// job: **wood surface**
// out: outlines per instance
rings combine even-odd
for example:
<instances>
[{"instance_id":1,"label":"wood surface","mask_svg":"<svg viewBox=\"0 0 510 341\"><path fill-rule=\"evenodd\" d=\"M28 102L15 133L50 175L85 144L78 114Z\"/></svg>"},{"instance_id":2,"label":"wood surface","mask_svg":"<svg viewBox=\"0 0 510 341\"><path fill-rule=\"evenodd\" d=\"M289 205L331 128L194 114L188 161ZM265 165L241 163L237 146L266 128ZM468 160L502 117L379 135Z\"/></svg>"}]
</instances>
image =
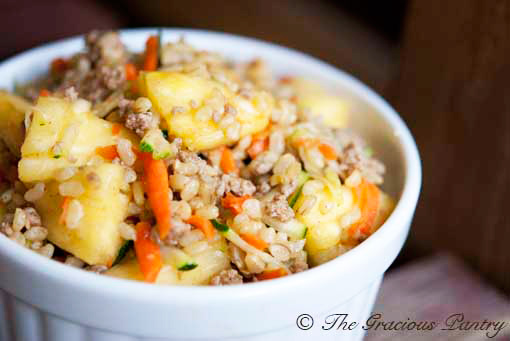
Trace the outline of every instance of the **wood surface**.
<instances>
[{"instance_id":1,"label":"wood surface","mask_svg":"<svg viewBox=\"0 0 510 341\"><path fill-rule=\"evenodd\" d=\"M442 253L424 258L398 268L388 273L384 279L372 313L382 315L377 321L383 321L387 323L387 330L375 326L372 322L367 323L371 328L367 334L366 341L391 341L408 340L419 341L440 340L463 341L490 340L510 340L510 301L502 294L493 288L476 273L467 267L463 262L449 254ZM465 322L474 322L483 320L506 323L497 325L501 328L499 332L493 327L479 325L478 331L475 324L469 324ZM436 322L435 327L430 330L415 330L411 322L426 324L430 327L430 322ZM400 321L408 322L407 326L395 324ZM465 323L463 330L459 330L461 323ZM392 331L390 325L391 321L395 321ZM496 336L488 339L487 333L491 336ZM457 322L462 318L463 322Z\"/></svg>"},{"instance_id":2,"label":"wood surface","mask_svg":"<svg viewBox=\"0 0 510 341\"><path fill-rule=\"evenodd\" d=\"M410 127L416 139L422 157L424 178L422 193L405 256L409 257L439 249L448 249L460 255L506 293L510 293L510 62L510 1L498 0L437 0L425 1L415 0L409 8L402 51L400 74L391 100Z\"/></svg>"}]
</instances>

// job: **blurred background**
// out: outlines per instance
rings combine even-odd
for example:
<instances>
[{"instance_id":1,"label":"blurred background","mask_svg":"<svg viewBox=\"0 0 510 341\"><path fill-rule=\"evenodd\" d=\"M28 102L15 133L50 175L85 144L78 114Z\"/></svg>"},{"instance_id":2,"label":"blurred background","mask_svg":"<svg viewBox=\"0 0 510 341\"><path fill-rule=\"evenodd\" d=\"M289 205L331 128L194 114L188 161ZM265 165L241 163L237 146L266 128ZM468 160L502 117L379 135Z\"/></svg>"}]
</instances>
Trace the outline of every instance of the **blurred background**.
<instances>
[{"instance_id":1,"label":"blurred background","mask_svg":"<svg viewBox=\"0 0 510 341\"><path fill-rule=\"evenodd\" d=\"M329 0L195 1L153 0L102 1L90 0L2 0L0 7L2 42L0 46L0 59L45 42L86 32L92 29L150 26L189 27L229 32L258 38L295 48L325 60L351 73L381 93L402 115L416 138L423 162L424 179L422 193L409 240L402 254L392 268L393 272L418 258L444 251L467 266L469 273L507 297L510 293L510 104L509 87L510 65L507 60L510 50L510 2L503 0L448 0L337 1ZM455 276L455 272L448 267L439 276ZM418 272L429 269L425 267L412 268ZM435 258L440 263L449 256Z\"/></svg>"}]
</instances>

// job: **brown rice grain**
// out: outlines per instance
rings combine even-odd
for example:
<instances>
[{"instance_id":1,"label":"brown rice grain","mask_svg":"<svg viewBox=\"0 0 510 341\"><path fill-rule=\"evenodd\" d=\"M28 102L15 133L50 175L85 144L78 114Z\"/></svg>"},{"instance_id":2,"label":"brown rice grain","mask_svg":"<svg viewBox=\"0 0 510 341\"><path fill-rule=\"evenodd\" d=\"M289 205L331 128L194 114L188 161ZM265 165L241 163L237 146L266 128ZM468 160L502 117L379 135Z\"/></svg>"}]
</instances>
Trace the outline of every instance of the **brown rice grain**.
<instances>
[{"instance_id":1,"label":"brown rice grain","mask_svg":"<svg viewBox=\"0 0 510 341\"><path fill-rule=\"evenodd\" d=\"M46 228L39 226L33 226L24 233L25 236L27 240L34 241L42 241L46 238L48 234L48 230Z\"/></svg>"},{"instance_id":2,"label":"brown rice grain","mask_svg":"<svg viewBox=\"0 0 510 341\"><path fill-rule=\"evenodd\" d=\"M204 206L196 210L195 213L196 214L208 220L217 218L219 215L219 208L214 205L207 205L209 206Z\"/></svg>"},{"instance_id":3,"label":"brown rice grain","mask_svg":"<svg viewBox=\"0 0 510 341\"><path fill-rule=\"evenodd\" d=\"M271 244L268 249L271 254L277 260L283 262L288 261L290 258L290 252L288 248L279 244Z\"/></svg>"},{"instance_id":4,"label":"brown rice grain","mask_svg":"<svg viewBox=\"0 0 510 341\"><path fill-rule=\"evenodd\" d=\"M249 272L257 274L257 273L261 273L264 269L265 268L265 264L263 260L258 257L257 255L251 254L247 254L244 260Z\"/></svg>"},{"instance_id":5,"label":"brown rice grain","mask_svg":"<svg viewBox=\"0 0 510 341\"><path fill-rule=\"evenodd\" d=\"M62 182L68 180L73 177L76 173L77 172L77 168L75 167L66 167L61 169L60 169L55 172L55 176L54 176L57 181Z\"/></svg>"},{"instance_id":6,"label":"brown rice grain","mask_svg":"<svg viewBox=\"0 0 510 341\"><path fill-rule=\"evenodd\" d=\"M180 193L181 197L181 199L187 201L193 198L198 193L199 189L199 181L195 179L191 179L181 191Z\"/></svg>"},{"instance_id":7,"label":"brown rice grain","mask_svg":"<svg viewBox=\"0 0 510 341\"><path fill-rule=\"evenodd\" d=\"M140 113L148 112L151 109L152 105L151 101L148 98L144 97L138 97L134 103L134 104L133 108L135 112Z\"/></svg>"},{"instance_id":8,"label":"brown rice grain","mask_svg":"<svg viewBox=\"0 0 510 341\"><path fill-rule=\"evenodd\" d=\"M60 195L66 197L78 197L83 194L85 190L82 184L78 181L71 180L69 181L63 182L59 184L58 188L59 192Z\"/></svg>"},{"instance_id":9,"label":"brown rice grain","mask_svg":"<svg viewBox=\"0 0 510 341\"><path fill-rule=\"evenodd\" d=\"M143 185L141 181L136 181L132 183L132 188L133 198L137 206L143 206L145 199Z\"/></svg>"},{"instance_id":10,"label":"brown rice grain","mask_svg":"<svg viewBox=\"0 0 510 341\"><path fill-rule=\"evenodd\" d=\"M126 139L120 138L117 143L117 151L123 163L128 166L132 166L135 162L136 160L136 156L132 149L132 145L130 141Z\"/></svg>"},{"instance_id":11,"label":"brown rice grain","mask_svg":"<svg viewBox=\"0 0 510 341\"><path fill-rule=\"evenodd\" d=\"M37 249L38 253L45 257L50 258L52 258L53 254L55 249L53 245L49 243L47 243L38 250Z\"/></svg>"},{"instance_id":12,"label":"brown rice grain","mask_svg":"<svg viewBox=\"0 0 510 341\"><path fill-rule=\"evenodd\" d=\"M81 204L78 200L74 199L73 199L69 202L68 209L65 219L66 226L70 229L72 229L77 228L84 214L82 205Z\"/></svg>"},{"instance_id":13,"label":"brown rice grain","mask_svg":"<svg viewBox=\"0 0 510 341\"><path fill-rule=\"evenodd\" d=\"M35 186L30 189L26 192L24 196L25 200L30 202L34 202L42 198L44 194L45 190L45 184L41 182L35 184Z\"/></svg>"},{"instance_id":14,"label":"brown rice grain","mask_svg":"<svg viewBox=\"0 0 510 341\"><path fill-rule=\"evenodd\" d=\"M122 238L126 240L136 240L136 232L134 226L130 224L124 223L126 222L121 222L119 226L119 232Z\"/></svg>"},{"instance_id":15,"label":"brown rice grain","mask_svg":"<svg viewBox=\"0 0 510 341\"><path fill-rule=\"evenodd\" d=\"M78 268L82 268L85 264L83 261L73 256L67 256L65 262L63 262L67 265Z\"/></svg>"},{"instance_id":16,"label":"brown rice grain","mask_svg":"<svg viewBox=\"0 0 510 341\"><path fill-rule=\"evenodd\" d=\"M16 208L13 220L12 227L15 232L20 231L25 227L26 223L27 220L26 215L24 210L20 208Z\"/></svg>"}]
</instances>

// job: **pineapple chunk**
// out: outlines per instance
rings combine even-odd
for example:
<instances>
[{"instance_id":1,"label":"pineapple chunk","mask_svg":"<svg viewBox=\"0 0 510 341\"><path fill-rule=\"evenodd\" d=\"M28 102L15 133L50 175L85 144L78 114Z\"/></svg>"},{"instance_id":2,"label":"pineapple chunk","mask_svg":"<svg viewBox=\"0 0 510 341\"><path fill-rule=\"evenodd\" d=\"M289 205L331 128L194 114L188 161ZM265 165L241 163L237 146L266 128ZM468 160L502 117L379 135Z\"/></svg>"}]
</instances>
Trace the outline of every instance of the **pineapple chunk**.
<instances>
[{"instance_id":1,"label":"pineapple chunk","mask_svg":"<svg viewBox=\"0 0 510 341\"><path fill-rule=\"evenodd\" d=\"M220 250L217 245L210 245L210 247L203 251L192 256L198 265L195 269L188 271L180 271L180 284L187 285L201 285L208 284L213 276L221 271L230 267L230 261L226 253ZM225 247L221 249L226 249L226 245Z\"/></svg>"},{"instance_id":2,"label":"pineapple chunk","mask_svg":"<svg viewBox=\"0 0 510 341\"><path fill-rule=\"evenodd\" d=\"M20 149L25 136L25 131L24 122L25 114L31 107L31 105L21 97L8 93L4 91L0 91L0 138L6 145L11 153L17 157L21 156Z\"/></svg>"},{"instance_id":3,"label":"pineapple chunk","mask_svg":"<svg viewBox=\"0 0 510 341\"><path fill-rule=\"evenodd\" d=\"M351 210L353 201L352 192L338 181L334 182L327 179L308 181L303 185L303 192L297 201L294 207L297 219L308 227L308 231L306 235L306 247L308 252L312 255L322 250L325 250L336 245L340 242L342 233L342 228L339 222L342 216ZM299 213L302 205L307 201L310 191L316 198L314 205L304 213ZM321 183L325 186L321 187L316 185Z\"/></svg>"},{"instance_id":4,"label":"pineapple chunk","mask_svg":"<svg viewBox=\"0 0 510 341\"><path fill-rule=\"evenodd\" d=\"M321 86L317 83L299 78L290 78L289 83L290 87L294 90L297 97L297 104L299 108L310 110L313 114L322 116L325 124L334 128L342 128L346 127L348 120L348 113L350 109L348 102L341 98L333 95L328 92Z\"/></svg>"},{"instance_id":5,"label":"pineapple chunk","mask_svg":"<svg viewBox=\"0 0 510 341\"><path fill-rule=\"evenodd\" d=\"M320 250L309 254L309 260L312 266L316 266L324 263L346 252L357 245L358 241L353 239L346 234L342 234L342 239L339 244L337 244L326 249ZM395 205L393 199L382 191L380 191L380 203L373 229L375 231L384 223L393 210Z\"/></svg>"},{"instance_id":6,"label":"pineapple chunk","mask_svg":"<svg viewBox=\"0 0 510 341\"><path fill-rule=\"evenodd\" d=\"M164 264L156 280L156 283L170 285L203 285L208 284L212 277L223 269L227 269L230 265L230 261L224 250L226 250L226 244L225 239L221 238L212 242L208 242L208 246L204 249L198 247L198 243L202 243L206 241L199 241L188 246L184 251L199 265L192 270L184 271L177 271L176 265L167 248L163 247L161 250ZM108 270L105 274L116 277L134 280L143 281L143 276L135 258L128 258ZM194 253L194 249L199 251Z\"/></svg>"},{"instance_id":7,"label":"pineapple chunk","mask_svg":"<svg viewBox=\"0 0 510 341\"><path fill-rule=\"evenodd\" d=\"M62 203L64 199L59 193L58 188L59 184L55 181L48 182L44 196L34 204L42 218L43 225L49 229L48 239L61 248L90 264L111 265L117 255L119 250L122 245L122 241L118 227L127 215L128 197L120 191L124 182L124 170L122 166L114 164L105 163L94 167L86 167L78 172L72 179L81 183L85 190L83 194L76 198L81 203L83 210L83 216L76 228L70 229L64 225L59 223ZM91 181L89 174L95 173L98 180Z\"/></svg>"},{"instance_id":8,"label":"pineapple chunk","mask_svg":"<svg viewBox=\"0 0 510 341\"><path fill-rule=\"evenodd\" d=\"M86 164L94 154L97 147L116 144L118 136L129 139L137 144L137 137L126 129L122 128L119 135L115 136L112 131L112 123L91 114L89 110L80 108L80 106L61 98L41 97L35 107L32 122L28 130L26 138L21 148L22 158L18 165L19 177L23 182L45 181L53 178L56 170L70 166L78 167Z\"/></svg>"},{"instance_id":9,"label":"pineapple chunk","mask_svg":"<svg viewBox=\"0 0 510 341\"><path fill-rule=\"evenodd\" d=\"M175 72L150 72L141 74L140 80L141 88L152 102L156 111L164 117L167 123L171 134L183 139L183 144L193 150L206 150L237 141L227 137L226 127L222 127L209 116L203 115L204 103L208 101L214 101L214 96L223 97L225 104L221 99L211 106L218 105L222 110L227 102L238 112L234 119L240 124L240 137L256 133L265 129L269 122L269 118L273 107L273 99L271 95L265 92L255 91L252 100L237 95L220 83L216 81ZM191 108L190 101L194 101L198 104L198 108ZM175 107L183 108L183 112L173 112Z\"/></svg>"}]
</instances>

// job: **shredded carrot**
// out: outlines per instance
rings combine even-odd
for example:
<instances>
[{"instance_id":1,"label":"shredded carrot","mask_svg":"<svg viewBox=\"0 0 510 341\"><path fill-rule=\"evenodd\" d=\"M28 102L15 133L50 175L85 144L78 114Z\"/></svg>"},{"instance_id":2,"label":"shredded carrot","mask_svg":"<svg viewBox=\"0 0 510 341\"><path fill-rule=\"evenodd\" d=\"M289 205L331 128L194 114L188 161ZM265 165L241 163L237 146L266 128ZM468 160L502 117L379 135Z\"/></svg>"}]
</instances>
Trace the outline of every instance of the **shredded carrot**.
<instances>
[{"instance_id":1,"label":"shredded carrot","mask_svg":"<svg viewBox=\"0 0 510 341\"><path fill-rule=\"evenodd\" d=\"M249 244L260 250L264 250L268 248L268 244L263 240L257 236L252 234L246 233L244 234L240 234L240 237L246 241Z\"/></svg>"},{"instance_id":2,"label":"shredded carrot","mask_svg":"<svg viewBox=\"0 0 510 341\"><path fill-rule=\"evenodd\" d=\"M259 154L264 151L268 149L269 145L269 138L267 130L264 131L253 135L251 144L247 150L247 152L251 159L253 159Z\"/></svg>"},{"instance_id":3,"label":"shredded carrot","mask_svg":"<svg viewBox=\"0 0 510 341\"><path fill-rule=\"evenodd\" d=\"M64 199L61 206L62 207L62 211L60 216L59 217L59 224L63 225L65 222L65 220L67 213L70 200L70 197L64 197Z\"/></svg>"},{"instance_id":4,"label":"shredded carrot","mask_svg":"<svg viewBox=\"0 0 510 341\"><path fill-rule=\"evenodd\" d=\"M354 189L353 188L354 201L359 207L361 211L361 217L357 222L350 226L348 231L351 237L355 235L357 231L366 236L370 234L372 228L375 222L380 202L380 193L377 186L365 180L362 180L361 184Z\"/></svg>"},{"instance_id":5,"label":"shredded carrot","mask_svg":"<svg viewBox=\"0 0 510 341\"><path fill-rule=\"evenodd\" d=\"M192 215L186 222L194 226L202 231L207 239L211 240L215 235L216 231L210 220L209 220L197 215Z\"/></svg>"},{"instance_id":6,"label":"shredded carrot","mask_svg":"<svg viewBox=\"0 0 510 341\"><path fill-rule=\"evenodd\" d=\"M304 147L311 148L316 146L319 144L319 140L315 138L296 138L293 143L294 145L299 147L304 146Z\"/></svg>"},{"instance_id":7,"label":"shredded carrot","mask_svg":"<svg viewBox=\"0 0 510 341\"><path fill-rule=\"evenodd\" d=\"M284 269L280 268L277 268L279 269L265 271L258 275L256 275L257 280L264 280L273 279L285 276L287 275L287 273Z\"/></svg>"},{"instance_id":8,"label":"shredded carrot","mask_svg":"<svg viewBox=\"0 0 510 341\"><path fill-rule=\"evenodd\" d=\"M337 158L336 152L334 148L328 144L320 143L318 147L319 149L319 150L327 160L336 160Z\"/></svg>"},{"instance_id":9,"label":"shredded carrot","mask_svg":"<svg viewBox=\"0 0 510 341\"><path fill-rule=\"evenodd\" d=\"M163 262L158 244L150 238L151 228L150 224L146 222L139 222L136 226L136 239L134 243L135 252L140 269L146 282L155 282L160 271L163 265Z\"/></svg>"},{"instance_id":10,"label":"shredded carrot","mask_svg":"<svg viewBox=\"0 0 510 341\"><path fill-rule=\"evenodd\" d=\"M63 58L55 58L51 63L51 71L55 73L59 73L63 72L67 70L69 66L69 64L67 60Z\"/></svg>"},{"instance_id":11,"label":"shredded carrot","mask_svg":"<svg viewBox=\"0 0 510 341\"><path fill-rule=\"evenodd\" d=\"M282 76L279 80L280 83L283 84L288 84L292 82L293 81L293 77L291 76Z\"/></svg>"},{"instance_id":12,"label":"shredded carrot","mask_svg":"<svg viewBox=\"0 0 510 341\"><path fill-rule=\"evenodd\" d=\"M222 149L222 153L220 163L220 167L223 171L225 173L236 173L239 171L236 165L231 149L225 147L223 148Z\"/></svg>"},{"instance_id":13,"label":"shredded carrot","mask_svg":"<svg viewBox=\"0 0 510 341\"><path fill-rule=\"evenodd\" d=\"M160 237L163 239L167 237L171 228L171 215L169 193L169 178L167 168L163 160L157 160L153 159L151 153L142 153L142 157L144 166L144 171L147 193L149 202L157 222Z\"/></svg>"},{"instance_id":14,"label":"shredded carrot","mask_svg":"<svg viewBox=\"0 0 510 341\"><path fill-rule=\"evenodd\" d=\"M44 97L50 96L51 94L49 90L45 89L41 89L39 93L39 96Z\"/></svg>"},{"instance_id":15,"label":"shredded carrot","mask_svg":"<svg viewBox=\"0 0 510 341\"><path fill-rule=\"evenodd\" d=\"M118 123L114 123L112 127L112 134L114 135L118 135L120 133L122 126L122 125Z\"/></svg>"},{"instance_id":16,"label":"shredded carrot","mask_svg":"<svg viewBox=\"0 0 510 341\"><path fill-rule=\"evenodd\" d=\"M251 198L251 196L249 195L245 195L241 197L238 197L229 192L228 192L225 197L221 199L221 203L224 208L229 209L235 215L236 215L242 212L242 206L244 202L245 201Z\"/></svg>"},{"instance_id":17,"label":"shredded carrot","mask_svg":"<svg viewBox=\"0 0 510 341\"><path fill-rule=\"evenodd\" d=\"M97 147L95 151L99 155L105 159L110 160L110 161L114 159L119 156L116 145L108 145L110 146Z\"/></svg>"},{"instance_id":18,"label":"shredded carrot","mask_svg":"<svg viewBox=\"0 0 510 341\"><path fill-rule=\"evenodd\" d=\"M148 71L153 71L157 69L158 65L158 40L157 36L151 36L147 39L146 44L145 55L143 65L143 70Z\"/></svg>"},{"instance_id":19,"label":"shredded carrot","mask_svg":"<svg viewBox=\"0 0 510 341\"><path fill-rule=\"evenodd\" d=\"M126 80L131 81L136 79L138 74L138 71L135 65L131 63L127 63L126 62L125 67Z\"/></svg>"},{"instance_id":20,"label":"shredded carrot","mask_svg":"<svg viewBox=\"0 0 510 341\"><path fill-rule=\"evenodd\" d=\"M300 147L312 148L317 147L326 159L331 160L335 160L337 157L336 151L331 145L324 143L322 143L319 139L315 138L297 138L293 143L295 146Z\"/></svg>"}]
</instances>

